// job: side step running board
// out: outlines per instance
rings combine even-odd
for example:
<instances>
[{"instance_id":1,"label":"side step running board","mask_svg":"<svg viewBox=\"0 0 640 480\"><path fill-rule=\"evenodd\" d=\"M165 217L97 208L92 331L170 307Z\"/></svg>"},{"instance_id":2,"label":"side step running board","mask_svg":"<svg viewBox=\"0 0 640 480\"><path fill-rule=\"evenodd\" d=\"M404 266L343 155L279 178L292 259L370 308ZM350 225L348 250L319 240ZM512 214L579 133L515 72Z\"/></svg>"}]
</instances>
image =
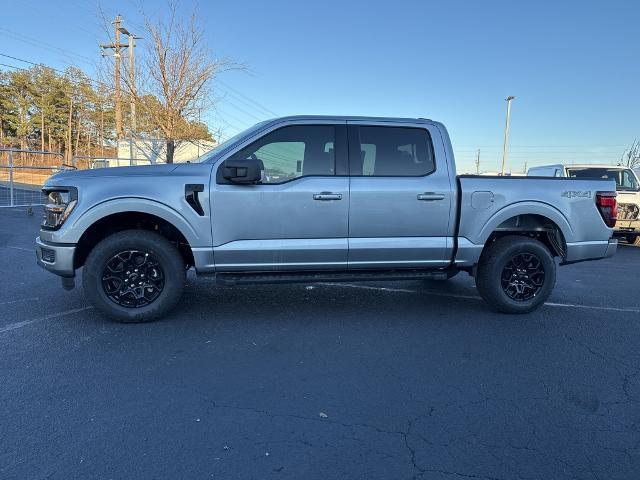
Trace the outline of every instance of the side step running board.
<instances>
[{"instance_id":1,"label":"side step running board","mask_svg":"<svg viewBox=\"0 0 640 480\"><path fill-rule=\"evenodd\" d=\"M223 285L262 284L291 283L343 282L358 281L383 281L428 279L433 280L445 280L453 276L455 271L447 270L434 270L430 271L422 270L399 270L397 271L365 271L343 272L302 272L298 273L284 272L228 273L219 273L215 274L216 283Z\"/></svg>"}]
</instances>

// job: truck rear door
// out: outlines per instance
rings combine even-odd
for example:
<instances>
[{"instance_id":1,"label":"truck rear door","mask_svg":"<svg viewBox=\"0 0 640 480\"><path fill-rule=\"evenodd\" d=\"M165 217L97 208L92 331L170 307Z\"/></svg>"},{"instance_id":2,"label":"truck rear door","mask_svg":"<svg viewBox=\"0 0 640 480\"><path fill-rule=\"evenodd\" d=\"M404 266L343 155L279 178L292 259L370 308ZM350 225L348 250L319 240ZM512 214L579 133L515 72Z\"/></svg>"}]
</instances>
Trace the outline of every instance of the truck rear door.
<instances>
[{"instance_id":1,"label":"truck rear door","mask_svg":"<svg viewBox=\"0 0 640 480\"><path fill-rule=\"evenodd\" d=\"M349 248L348 263L350 269L365 268L411 268L442 267L449 264L454 226L452 217L453 191L443 143L438 128L429 124L422 125L382 122L357 121L348 121L350 184L349 228Z\"/></svg>"}]
</instances>

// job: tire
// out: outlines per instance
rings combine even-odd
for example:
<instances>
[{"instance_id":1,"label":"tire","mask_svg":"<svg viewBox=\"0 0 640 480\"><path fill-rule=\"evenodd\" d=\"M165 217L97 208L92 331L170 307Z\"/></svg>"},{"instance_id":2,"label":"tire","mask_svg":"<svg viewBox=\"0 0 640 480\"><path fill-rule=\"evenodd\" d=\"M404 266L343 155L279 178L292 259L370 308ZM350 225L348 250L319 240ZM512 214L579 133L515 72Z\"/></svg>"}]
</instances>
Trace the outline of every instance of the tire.
<instances>
[{"instance_id":1,"label":"tire","mask_svg":"<svg viewBox=\"0 0 640 480\"><path fill-rule=\"evenodd\" d=\"M90 301L99 311L116 321L126 323L146 322L158 319L174 308L180 299L186 279L186 272L184 260L178 251L168 240L156 233L144 230L126 230L107 237L97 244L89 254L83 269L83 287L86 295Z\"/></svg>"},{"instance_id":2,"label":"tire","mask_svg":"<svg viewBox=\"0 0 640 480\"><path fill-rule=\"evenodd\" d=\"M632 245L639 246L640 246L640 235L628 235L626 238L627 243Z\"/></svg>"},{"instance_id":3,"label":"tire","mask_svg":"<svg viewBox=\"0 0 640 480\"><path fill-rule=\"evenodd\" d=\"M523 236L513 236L501 237L485 248L479 262L476 277L476 283L478 291L483 299L494 309L502 313L519 314L531 312L543 304L549 296L554 287L556 278L556 264L552 255L545 245L538 240Z\"/></svg>"}]
</instances>

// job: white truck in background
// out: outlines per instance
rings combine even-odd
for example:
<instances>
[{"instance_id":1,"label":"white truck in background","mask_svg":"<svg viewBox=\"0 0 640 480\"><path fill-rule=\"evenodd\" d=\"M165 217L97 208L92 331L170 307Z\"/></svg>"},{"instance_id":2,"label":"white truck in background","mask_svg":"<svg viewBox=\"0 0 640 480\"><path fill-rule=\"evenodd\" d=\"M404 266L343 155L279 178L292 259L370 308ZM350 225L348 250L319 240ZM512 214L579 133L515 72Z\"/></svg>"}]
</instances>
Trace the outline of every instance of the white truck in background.
<instances>
[{"instance_id":1,"label":"white truck in background","mask_svg":"<svg viewBox=\"0 0 640 480\"><path fill-rule=\"evenodd\" d=\"M623 166L579 164L557 164L551 165L539 166L528 168L527 176L548 177L562 177L586 179L614 179L616 183L616 190L618 195L617 210L617 220L614 232L615 236L624 238L628 243L640 246L640 169L636 170Z\"/></svg>"}]
</instances>

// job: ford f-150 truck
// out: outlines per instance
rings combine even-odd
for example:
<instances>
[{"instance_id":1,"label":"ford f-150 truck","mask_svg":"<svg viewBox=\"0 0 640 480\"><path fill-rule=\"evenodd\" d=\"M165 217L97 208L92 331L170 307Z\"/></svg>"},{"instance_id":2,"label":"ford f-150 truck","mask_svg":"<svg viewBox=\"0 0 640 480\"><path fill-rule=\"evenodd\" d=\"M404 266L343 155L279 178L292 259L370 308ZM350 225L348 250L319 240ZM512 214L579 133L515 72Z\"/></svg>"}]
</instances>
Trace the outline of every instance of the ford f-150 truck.
<instances>
[{"instance_id":1,"label":"ford f-150 truck","mask_svg":"<svg viewBox=\"0 0 640 480\"><path fill-rule=\"evenodd\" d=\"M570 164L559 164L555 165L537 166L529 169L527 174L531 176L546 176L576 178L588 179L593 178L615 179L618 194L617 215L617 221L614 231L614 236L625 238L628 243L640 245L640 181L634 170L624 166L584 164L580 165Z\"/></svg>"},{"instance_id":2,"label":"ford f-150 truck","mask_svg":"<svg viewBox=\"0 0 640 480\"><path fill-rule=\"evenodd\" d=\"M543 305L555 285L557 259L564 264L613 256L618 242L611 237L616 219L616 186L613 180L517 177L457 176L449 135L441 123L424 119L299 116L264 121L228 140L197 163L112 168L62 172L50 177L43 188L49 199L36 248L38 264L63 278L63 287L73 288L75 272L81 268L85 295L100 311L121 322L154 320L170 311L178 302L184 287L186 271L193 266L197 274L215 275L216 283L227 285L254 283L419 279L448 279L462 270L474 276L479 293L496 311L523 314Z\"/></svg>"}]
</instances>

